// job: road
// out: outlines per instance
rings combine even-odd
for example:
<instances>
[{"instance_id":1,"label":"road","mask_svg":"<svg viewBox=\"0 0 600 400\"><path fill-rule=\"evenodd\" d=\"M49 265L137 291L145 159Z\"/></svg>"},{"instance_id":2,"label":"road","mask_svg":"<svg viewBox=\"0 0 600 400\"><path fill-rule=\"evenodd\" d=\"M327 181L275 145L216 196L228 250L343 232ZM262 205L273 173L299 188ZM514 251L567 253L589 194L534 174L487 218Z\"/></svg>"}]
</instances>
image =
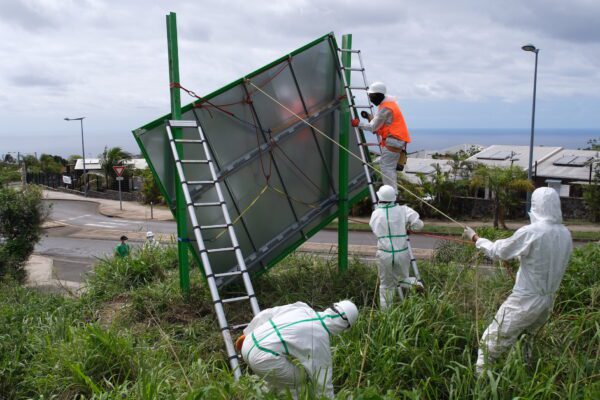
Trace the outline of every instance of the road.
<instances>
[{"instance_id":1,"label":"road","mask_svg":"<svg viewBox=\"0 0 600 400\"><path fill-rule=\"evenodd\" d=\"M50 220L65 224L65 226L47 229L44 238L36 245L35 253L53 258L55 274L58 279L69 281L82 282L99 258L112 254L121 234L132 232L141 232L138 236L142 238L144 232L151 230L158 236L176 234L176 224L171 221L139 221L108 217L98 213L98 205L91 202L67 200L45 200L47 204L51 204L50 213ZM349 235L349 243L360 245L376 245L376 239L370 232L351 231ZM337 243L337 231L330 231L324 230L313 236L309 241L316 243ZM411 239L414 248L434 248L437 240L428 237L414 236ZM141 245L133 241L132 246Z\"/></svg>"}]
</instances>

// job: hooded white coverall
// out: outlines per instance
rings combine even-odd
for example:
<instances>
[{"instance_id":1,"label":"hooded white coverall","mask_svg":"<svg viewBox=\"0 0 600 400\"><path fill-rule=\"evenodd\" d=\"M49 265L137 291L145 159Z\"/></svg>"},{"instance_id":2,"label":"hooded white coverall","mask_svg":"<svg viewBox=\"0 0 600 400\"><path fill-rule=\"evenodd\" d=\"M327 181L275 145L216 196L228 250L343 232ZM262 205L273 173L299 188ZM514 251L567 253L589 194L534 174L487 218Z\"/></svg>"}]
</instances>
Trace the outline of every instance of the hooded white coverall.
<instances>
[{"instance_id":1,"label":"hooded white coverall","mask_svg":"<svg viewBox=\"0 0 600 400\"><path fill-rule=\"evenodd\" d=\"M314 383L317 391L316 396L335 397L332 382L332 361L330 345L330 335L338 334L347 329L350 324L330 308L318 313L302 301L291 304L264 310L258 314L244 330L245 339L242 348L242 356L253 372L265 379L274 389L289 389L295 399L302 382L310 381Z\"/></svg>"},{"instance_id":2,"label":"hooded white coverall","mask_svg":"<svg viewBox=\"0 0 600 400\"><path fill-rule=\"evenodd\" d=\"M380 203L373 212L369 224L373 232L377 237L377 256L380 285L380 308L385 309L392 303L396 289L401 290L398 286L401 282L409 277L410 258L408 250L406 226L410 226L411 230L418 231L422 229L424 224L419 218L419 214L408 206L400 206L394 203Z\"/></svg>"},{"instance_id":3,"label":"hooded white coverall","mask_svg":"<svg viewBox=\"0 0 600 400\"><path fill-rule=\"evenodd\" d=\"M486 365L514 344L521 333L526 331L534 335L545 323L552 311L555 294L558 289L572 252L572 241L570 233L562 224L562 216L559 197L555 189L544 187L533 191L530 215L531 224L520 228L509 238L492 242L484 237L477 240L476 247L483 250L488 257L504 260L520 257L520 266L512 293L500 307L491 323L482 335L476 367L479 374Z\"/></svg>"}]
</instances>

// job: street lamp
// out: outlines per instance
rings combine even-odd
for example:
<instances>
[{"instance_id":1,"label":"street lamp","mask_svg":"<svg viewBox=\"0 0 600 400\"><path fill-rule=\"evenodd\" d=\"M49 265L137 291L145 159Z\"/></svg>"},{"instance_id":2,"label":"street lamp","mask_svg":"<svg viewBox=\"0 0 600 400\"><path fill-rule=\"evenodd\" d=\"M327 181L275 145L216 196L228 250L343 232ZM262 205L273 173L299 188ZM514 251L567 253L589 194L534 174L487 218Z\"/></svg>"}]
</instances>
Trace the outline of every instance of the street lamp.
<instances>
[{"instance_id":1,"label":"street lamp","mask_svg":"<svg viewBox=\"0 0 600 400\"><path fill-rule=\"evenodd\" d=\"M83 167L84 187L84 194L87 198L88 193L87 192L87 174L85 160L84 138L83 127L83 119L86 117L71 118L65 117L64 120L69 121L80 121L81 126L81 130L82 152Z\"/></svg>"},{"instance_id":2,"label":"street lamp","mask_svg":"<svg viewBox=\"0 0 600 400\"><path fill-rule=\"evenodd\" d=\"M532 44L529 44L522 46L522 50L535 53L535 70L534 75L533 98L532 113L530 142L529 153L528 180L531 181L532 179L532 171L533 153L534 133L535 117L536 95L537 75L538 57L539 49ZM531 192L527 192L527 202L526 209L528 213L531 206Z\"/></svg>"}]
</instances>

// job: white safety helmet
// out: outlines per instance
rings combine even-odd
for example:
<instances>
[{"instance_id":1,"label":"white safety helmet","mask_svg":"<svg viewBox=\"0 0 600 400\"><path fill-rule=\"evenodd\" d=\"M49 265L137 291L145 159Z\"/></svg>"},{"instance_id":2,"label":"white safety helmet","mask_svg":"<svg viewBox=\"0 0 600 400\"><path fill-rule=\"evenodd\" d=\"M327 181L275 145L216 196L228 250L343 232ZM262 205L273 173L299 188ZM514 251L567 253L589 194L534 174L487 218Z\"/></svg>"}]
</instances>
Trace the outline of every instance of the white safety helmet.
<instances>
[{"instance_id":1,"label":"white safety helmet","mask_svg":"<svg viewBox=\"0 0 600 400\"><path fill-rule=\"evenodd\" d=\"M358 318L358 310L356 306L352 301L348 300L343 300L333 304L332 308L335 312L340 314L344 320L348 323L348 327L353 326Z\"/></svg>"},{"instance_id":2,"label":"white safety helmet","mask_svg":"<svg viewBox=\"0 0 600 400\"><path fill-rule=\"evenodd\" d=\"M152 231L148 231L146 234L147 239L148 238L150 238L154 237L154 235Z\"/></svg>"},{"instance_id":3,"label":"white safety helmet","mask_svg":"<svg viewBox=\"0 0 600 400\"><path fill-rule=\"evenodd\" d=\"M378 81L373 83L368 87L367 92L368 94L379 93L383 94L385 95L387 91L384 83Z\"/></svg>"},{"instance_id":4,"label":"white safety helmet","mask_svg":"<svg viewBox=\"0 0 600 400\"><path fill-rule=\"evenodd\" d=\"M396 192L392 186L388 185L382 185L377 192L377 196L379 200L379 201L388 202L392 202L396 201Z\"/></svg>"}]
</instances>

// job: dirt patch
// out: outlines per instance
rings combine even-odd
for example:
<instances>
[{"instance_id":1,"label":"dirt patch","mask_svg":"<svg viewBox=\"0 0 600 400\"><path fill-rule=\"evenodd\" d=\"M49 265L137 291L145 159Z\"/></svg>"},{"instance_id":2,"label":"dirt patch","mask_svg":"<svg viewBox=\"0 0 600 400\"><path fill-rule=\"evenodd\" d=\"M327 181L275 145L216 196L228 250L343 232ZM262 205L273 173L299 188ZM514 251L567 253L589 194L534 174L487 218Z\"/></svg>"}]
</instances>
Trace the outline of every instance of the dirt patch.
<instances>
[{"instance_id":1,"label":"dirt patch","mask_svg":"<svg viewBox=\"0 0 600 400\"><path fill-rule=\"evenodd\" d=\"M128 298L124 297L119 297L105 304L103 308L98 312L98 321L101 326L106 329L111 326L114 321L128 308L132 305Z\"/></svg>"}]
</instances>

